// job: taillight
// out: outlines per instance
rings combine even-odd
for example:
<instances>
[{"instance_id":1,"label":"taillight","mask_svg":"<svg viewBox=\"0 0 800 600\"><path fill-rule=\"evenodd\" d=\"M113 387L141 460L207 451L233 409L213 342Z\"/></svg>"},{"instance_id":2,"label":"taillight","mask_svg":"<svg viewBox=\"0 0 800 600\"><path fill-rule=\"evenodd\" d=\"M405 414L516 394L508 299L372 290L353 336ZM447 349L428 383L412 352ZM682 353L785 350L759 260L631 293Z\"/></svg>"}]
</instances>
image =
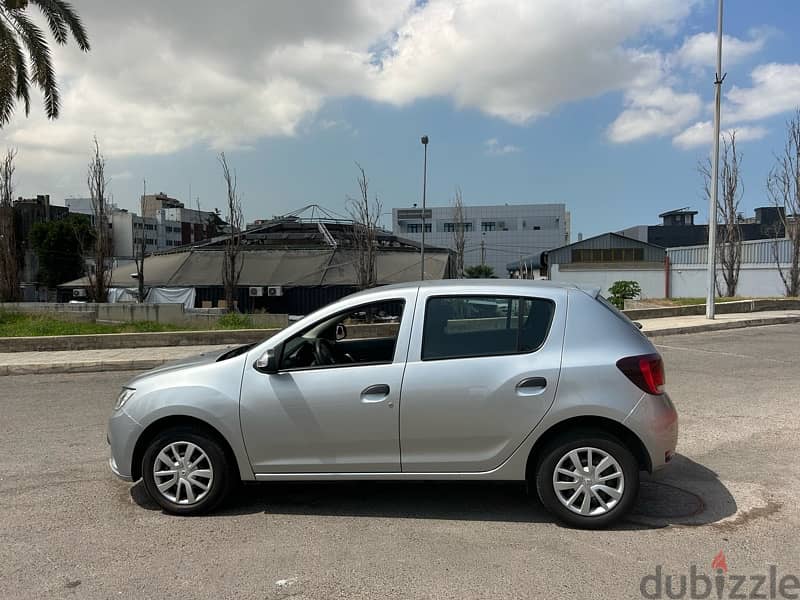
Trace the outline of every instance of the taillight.
<instances>
[{"instance_id":1,"label":"taillight","mask_svg":"<svg viewBox=\"0 0 800 600\"><path fill-rule=\"evenodd\" d=\"M617 367L638 387L647 393L657 395L664 392L665 377L662 358L657 354L648 354L623 358L617 361Z\"/></svg>"}]
</instances>

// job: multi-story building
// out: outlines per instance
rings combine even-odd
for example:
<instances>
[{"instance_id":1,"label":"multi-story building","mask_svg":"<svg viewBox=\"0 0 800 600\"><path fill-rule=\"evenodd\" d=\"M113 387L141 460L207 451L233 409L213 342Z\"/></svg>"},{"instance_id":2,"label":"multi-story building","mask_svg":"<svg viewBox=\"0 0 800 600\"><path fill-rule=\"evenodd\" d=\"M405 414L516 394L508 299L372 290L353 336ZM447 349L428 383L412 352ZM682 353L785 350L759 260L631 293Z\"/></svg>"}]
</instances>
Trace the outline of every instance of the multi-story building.
<instances>
[{"instance_id":1,"label":"multi-story building","mask_svg":"<svg viewBox=\"0 0 800 600\"><path fill-rule=\"evenodd\" d=\"M662 219L661 225L639 225L627 228L618 233L628 237L666 248L698 245L708 242L708 225L693 223L697 212L688 208L666 211L657 216ZM785 237L783 222L786 216L783 207L764 206L755 208L753 217L746 217L739 215L738 222L742 241ZM719 225L720 232L724 226Z\"/></svg>"},{"instance_id":2,"label":"multi-story building","mask_svg":"<svg viewBox=\"0 0 800 600\"><path fill-rule=\"evenodd\" d=\"M570 215L564 204L538 204L506 205L464 206L465 253L464 260L465 267L482 264L492 266L497 277L507 277L507 263L570 243ZM454 248L454 234L457 227L452 206L426 208L425 218L425 245ZM392 209L393 233L418 242L422 241L422 210L416 207Z\"/></svg>"},{"instance_id":3,"label":"multi-story building","mask_svg":"<svg viewBox=\"0 0 800 600\"><path fill-rule=\"evenodd\" d=\"M212 212L196 209L186 208L182 202L159 191L157 194L145 195L141 198L142 217L157 219L164 223L171 222L180 224L181 244L187 244L196 243L211 237L211 224L216 222L217 215Z\"/></svg>"},{"instance_id":4,"label":"multi-story building","mask_svg":"<svg viewBox=\"0 0 800 600\"><path fill-rule=\"evenodd\" d=\"M145 252L150 253L199 242L211 237L213 224L216 218L215 213L185 208L181 202L162 193L141 196L142 217L110 203L108 210L114 258L132 258L137 252L143 236L145 241ZM70 211L89 215L93 214L91 198L68 198L65 202Z\"/></svg>"}]
</instances>

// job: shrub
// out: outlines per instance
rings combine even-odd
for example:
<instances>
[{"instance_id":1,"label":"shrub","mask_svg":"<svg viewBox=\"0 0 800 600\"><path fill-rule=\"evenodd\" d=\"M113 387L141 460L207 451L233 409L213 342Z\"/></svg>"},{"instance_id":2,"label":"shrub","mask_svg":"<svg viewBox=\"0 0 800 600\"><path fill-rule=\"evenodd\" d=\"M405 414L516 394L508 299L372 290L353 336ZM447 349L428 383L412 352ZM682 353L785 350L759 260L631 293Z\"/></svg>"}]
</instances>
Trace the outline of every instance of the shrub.
<instances>
[{"instance_id":1,"label":"shrub","mask_svg":"<svg viewBox=\"0 0 800 600\"><path fill-rule=\"evenodd\" d=\"M624 308L624 299L631 299L639 297L641 293L641 289L637 281L629 281L621 280L613 283L609 290L608 290L611 295L609 299L611 303L621 310Z\"/></svg>"}]
</instances>

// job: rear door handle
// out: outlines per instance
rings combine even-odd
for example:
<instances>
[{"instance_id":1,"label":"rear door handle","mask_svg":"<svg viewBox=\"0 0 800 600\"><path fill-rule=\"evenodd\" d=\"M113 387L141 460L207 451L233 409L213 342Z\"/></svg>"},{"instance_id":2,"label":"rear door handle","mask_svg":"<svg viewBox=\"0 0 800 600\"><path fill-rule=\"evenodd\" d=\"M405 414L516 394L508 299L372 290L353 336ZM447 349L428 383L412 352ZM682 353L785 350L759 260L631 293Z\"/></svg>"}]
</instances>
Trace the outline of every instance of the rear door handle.
<instances>
[{"instance_id":1,"label":"rear door handle","mask_svg":"<svg viewBox=\"0 0 800 600\"><path fill-rule=\"evenodd\" d=\"M521 380L517 385L516 390L517 394L521 396L533 396L538 395L544 392L547 386L547 380L542 377L532 377Z\"/></svg>"},{"instance_id":2,"label":"rear door handle","mask_svg":"<svg viewBox=\"0 0 800 600\"><path fill-rule=\"evenodd\" d=\"M383 384L376 384L378 385L373 385L366 388L361 392L361 403L378 403L384 401L389 396L390 390L389 385Z\"/></svg>"}]
</instances>

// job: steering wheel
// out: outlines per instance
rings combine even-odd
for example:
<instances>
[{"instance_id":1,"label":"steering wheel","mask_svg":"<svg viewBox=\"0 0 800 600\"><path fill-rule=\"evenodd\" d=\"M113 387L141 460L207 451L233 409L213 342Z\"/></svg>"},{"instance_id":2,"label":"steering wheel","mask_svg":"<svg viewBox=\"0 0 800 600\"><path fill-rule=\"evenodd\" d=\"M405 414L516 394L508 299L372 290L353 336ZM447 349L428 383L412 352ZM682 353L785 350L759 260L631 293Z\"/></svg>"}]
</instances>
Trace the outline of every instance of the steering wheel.
<instances>
[{"instance_id":1,"label":"steering wheel","mask_svg":"<svg viewBox=\"0 0 800 600\"><path fill-rule=\"evenodd\" d=\"M315 361L318 365L326 365L335 364L335 360L330 341L324 338L316 338L314 342L313 350Z\"/></svg>"}]
</instances>

